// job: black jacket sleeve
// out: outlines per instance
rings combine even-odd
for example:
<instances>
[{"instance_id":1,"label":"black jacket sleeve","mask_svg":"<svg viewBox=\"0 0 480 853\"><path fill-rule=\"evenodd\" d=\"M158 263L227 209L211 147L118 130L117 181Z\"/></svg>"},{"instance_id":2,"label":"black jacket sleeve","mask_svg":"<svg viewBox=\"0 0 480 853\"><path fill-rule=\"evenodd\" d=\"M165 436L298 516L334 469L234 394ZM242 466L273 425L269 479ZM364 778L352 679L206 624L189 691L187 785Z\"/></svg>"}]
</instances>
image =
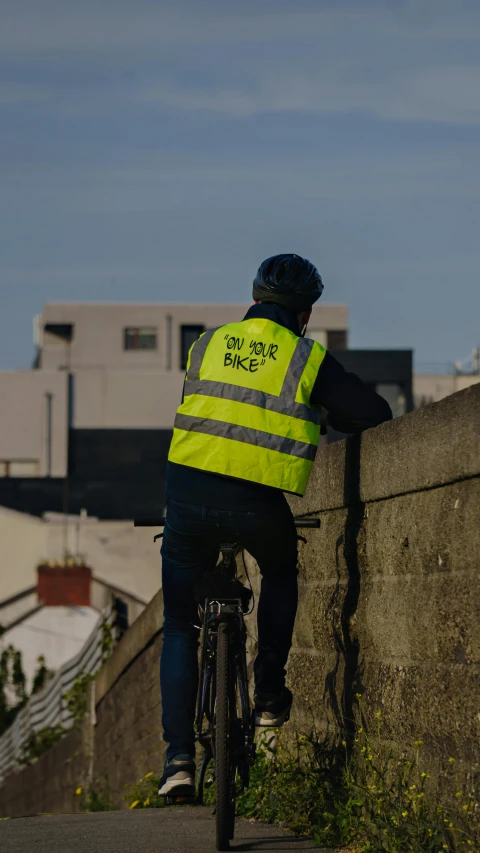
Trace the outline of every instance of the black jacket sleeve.
<instances>
[{"instance_id":1,"label":"black jacket sleeve","mask_svg":"<svg viewBox=\"0 0 480 853\"><path fill-rule=\"evenodd\" d=\"M392 418L392 414L389 404L371 388L363 383L355 374L347 372L343 367L328 351L321 365L311 396L311 404L324 406L328 413L328 424L335 430L345 433L357 433L377 425Z\"/></svg>"}]
</instances>

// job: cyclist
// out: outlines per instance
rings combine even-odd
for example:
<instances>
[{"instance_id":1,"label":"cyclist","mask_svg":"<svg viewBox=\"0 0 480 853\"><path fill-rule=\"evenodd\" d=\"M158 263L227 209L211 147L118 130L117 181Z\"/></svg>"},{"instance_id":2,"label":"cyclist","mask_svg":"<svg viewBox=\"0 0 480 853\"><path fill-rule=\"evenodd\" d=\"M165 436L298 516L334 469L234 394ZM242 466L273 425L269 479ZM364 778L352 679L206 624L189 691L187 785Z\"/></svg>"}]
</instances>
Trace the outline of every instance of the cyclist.
<instances>
[{"instance_id":1,"label":"cyclist","mask_svg":"<svg viewBox=\"0 0 480 853\"><path fill-rule=\"evenodd\" d=\"M194 587L215 562L221 541L238 540L257 561L262 575L258 615L258 654L254 665L256 725L280 726L288 718L293 695L285 685L285 667L291 644L297 606L297 538L293 517L283 492L304 494L320 435L319 406L328 411L328 423L336 430L353 434L392 418L388 403L340 365L319 343L305 337L312 306L319 299L325 286L314 264L293 253L273 256L262 263L253 282L253 305L242 320L204 333L190 350L182 402L177 413L167 466L167 509L162 551L164 622L161 676L164 738L168 745L165 768L159 787L159 794L194 793L195 777L194 715L198 676L197 655L199 629Z\"/></svg>"}]
</instances>

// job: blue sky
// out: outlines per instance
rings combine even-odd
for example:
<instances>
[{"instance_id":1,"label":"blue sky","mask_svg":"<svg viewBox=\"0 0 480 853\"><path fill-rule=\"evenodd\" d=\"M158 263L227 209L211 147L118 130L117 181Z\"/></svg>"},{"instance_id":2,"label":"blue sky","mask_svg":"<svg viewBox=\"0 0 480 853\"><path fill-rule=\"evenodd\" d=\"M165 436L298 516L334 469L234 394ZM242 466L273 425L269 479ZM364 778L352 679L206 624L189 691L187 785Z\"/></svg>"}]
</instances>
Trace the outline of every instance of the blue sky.
<instances>
[{"instance_id":1,"label":"blue sky","mask_svg":"<svg viewBox=\"0 0 480 853\"><path fill-rule=\"evenodd\" d=\"M268 255L289 250L305 255L317 264L325 280L324 301L349 303L352 347L414 347L418 364L445 364L465 357L480 340L480 4L474 0L324 0L221 0L178 0L170 5L155 0L2 0L0 39L0 369L29 366L33 352L31 319L47 300L146 301L247 301L256 267Z\"/></svg>"}]
</instances>

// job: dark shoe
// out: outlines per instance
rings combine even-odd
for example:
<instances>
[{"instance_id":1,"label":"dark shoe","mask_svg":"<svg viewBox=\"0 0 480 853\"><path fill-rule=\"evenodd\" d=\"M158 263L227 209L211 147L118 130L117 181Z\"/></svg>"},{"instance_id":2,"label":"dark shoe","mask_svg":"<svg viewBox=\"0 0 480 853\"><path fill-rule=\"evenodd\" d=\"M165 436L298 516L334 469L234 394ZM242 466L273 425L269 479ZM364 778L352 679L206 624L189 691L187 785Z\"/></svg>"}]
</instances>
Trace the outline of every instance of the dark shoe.
<instances>
[{"instance_id":1,"label":"dark shoe","mask_svg":"<svg viewBox=\"0 0 480 853\"><path fill-rule=\"evenodd\" d=\"M281 694L255 694L255 726L272 727L281 727L289 718L290 712L293 700L292 692L285 686Z\"/></svg>"},{"instance_id":2,"label":"dark shoe","mask_svg":"<svg viewBox=\"0 0 480 853\"><path fill-rule=\"evenodd\" d=\"M196 765L193 757L187 754L179 754L166 762L163 775L159 782L158 794L161 796L181 796L187 797L194 796L195 792L195 779Z\"/></svg>"}]
</instances>

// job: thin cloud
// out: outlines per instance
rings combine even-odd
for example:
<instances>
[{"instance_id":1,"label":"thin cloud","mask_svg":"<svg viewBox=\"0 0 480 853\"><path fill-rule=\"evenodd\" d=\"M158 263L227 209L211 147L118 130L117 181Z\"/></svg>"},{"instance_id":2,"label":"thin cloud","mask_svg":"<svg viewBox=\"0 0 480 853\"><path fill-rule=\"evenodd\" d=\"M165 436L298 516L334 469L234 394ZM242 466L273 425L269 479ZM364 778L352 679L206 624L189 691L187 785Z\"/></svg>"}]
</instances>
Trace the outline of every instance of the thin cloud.
<instances>
[{"instance_id":1,"label":"thin cloud","mask_svg":"<svg viewBox=\"0 0 480 853\"><path fill-rule=\"evenodd\" d=\"M478 155L475 149L463 148L461 157L451 152L352 152L346 160L342 153L329 152L328 159L313 153L298 163L296 157L271 159L270 166L227 162L221 163L212 156L190 154L188 159L179 154L144 157L141 162L126 164L120 169L106 165L80 169L51 167L38 174L31 168L18 167L0 175L5 202L14 210L16 205L28 206L31 216L38 210L56 210L59 214L115 217L148 214L201 216L207 200L214 214L230 197L237 208L243 207L257 193L279 205L285 195L301 208L313 202L343 205L378 202L391 205L413 200L452 204L479 197L480 185L476 163Z\"/></svg>"},{"instance_id":2,"label":"thin cloud","mask_svg":"<svg viewBox=\"0 0 480 853\"><path fill-rule=\"evenodd\" d=\"M476 38L480 31L480 11L459 0L389 0L383 8L376 4L352 2L350 6L330 4L315 10L299 1L294 11L283 11L261 0L255 5L244 3L241 11L225 4L204 2L200 13L197 3L191 4L183 2L167 4L150 0L117 0L114 5L108 0L86 0L81 4L74 0L46 0L40 4L31 0L19 4L17 0L3 0L0 46L7 52L67 50L92 51L145 48L166 45L194 45L228 43L275 43L279 40L301 39L306 43L347 32L363 37L372 35L441 38Z\"/></svg>"},{"instance_id":3,"label":"thin cloud","mask_svg":"<svg viewBox=\"0 0 480 853\"><path fill-rule=\"evenodd\" d=\"M275 75L270 73L247 90L220 87L213 90L192 90L168 87L163 85L153 88L144 95L144 99L187 110L213 111L241 117L248 117L263 113L291 111L316 113L320 115L361 113L395 121L423 121L475 124L480 123L480 66L439 66L393 72L384 80L364 82L344 78L334 69L324 68L315 79L294 72L285 74L280 67Z\"/></svg>"},{"instance_id":4,"label":"thin cloud","mask_svg":"<svg viewBox=\"0 0 480 853\"><path fill-rule=\"evenodd\" d=\"M326 6L319 10L303 7L300 0L296 12L267 10L268 2L244 3L241 11L207 1L199 14L195 3L181 2L175 7L146 0L118 0L114 6L106 1L47 0L42 6L7 0L0 30L0 43L5 57L31 55L46 66L54 65L57 71L50 75L58 90L55 102L59 115L86 117L109 110L114 92L126 103L154 103L187 111L214 112L230 116L249 117L264 113L292 111L325 115L361 114L395 121L450 122L457 124L478 124L480 116L480 69L472 55L472 40L480 38L480 11L459 0L388 0L384 6L361 4ZM74 100L63 89L61 67L76 68L70 79L76 80ZM91 74L97 73L96 85L79 83L87 60ZM148 54L148 70L138 76L133 69L143 69Z\"/></svg>"},{"instance_id":5,"label":"thin cloud","mask_svg":"<svg viewBox=\"0 0 480 853\"><path fill-rule=\"evenodd\" d=\"M383 30L394 21L389 13L371 15L370 10L339 12L332 8L313 12L302 10L300 6L296 12L241 14L220 14L208 8L208 4L199 12L182 10L180 3L177 8L159 3L85 4L51 3L50 8L32 4L31 8L19 7L16 3L2 13L2 26L0 32L0 45L8 51L81 50L113 50L125 47L132 49L165 45L179 45L258 42L275 42L281 39L301 38L310 41L331 35L340 28L359 27L369 32Z\"/></svg>"}]
</instances>

